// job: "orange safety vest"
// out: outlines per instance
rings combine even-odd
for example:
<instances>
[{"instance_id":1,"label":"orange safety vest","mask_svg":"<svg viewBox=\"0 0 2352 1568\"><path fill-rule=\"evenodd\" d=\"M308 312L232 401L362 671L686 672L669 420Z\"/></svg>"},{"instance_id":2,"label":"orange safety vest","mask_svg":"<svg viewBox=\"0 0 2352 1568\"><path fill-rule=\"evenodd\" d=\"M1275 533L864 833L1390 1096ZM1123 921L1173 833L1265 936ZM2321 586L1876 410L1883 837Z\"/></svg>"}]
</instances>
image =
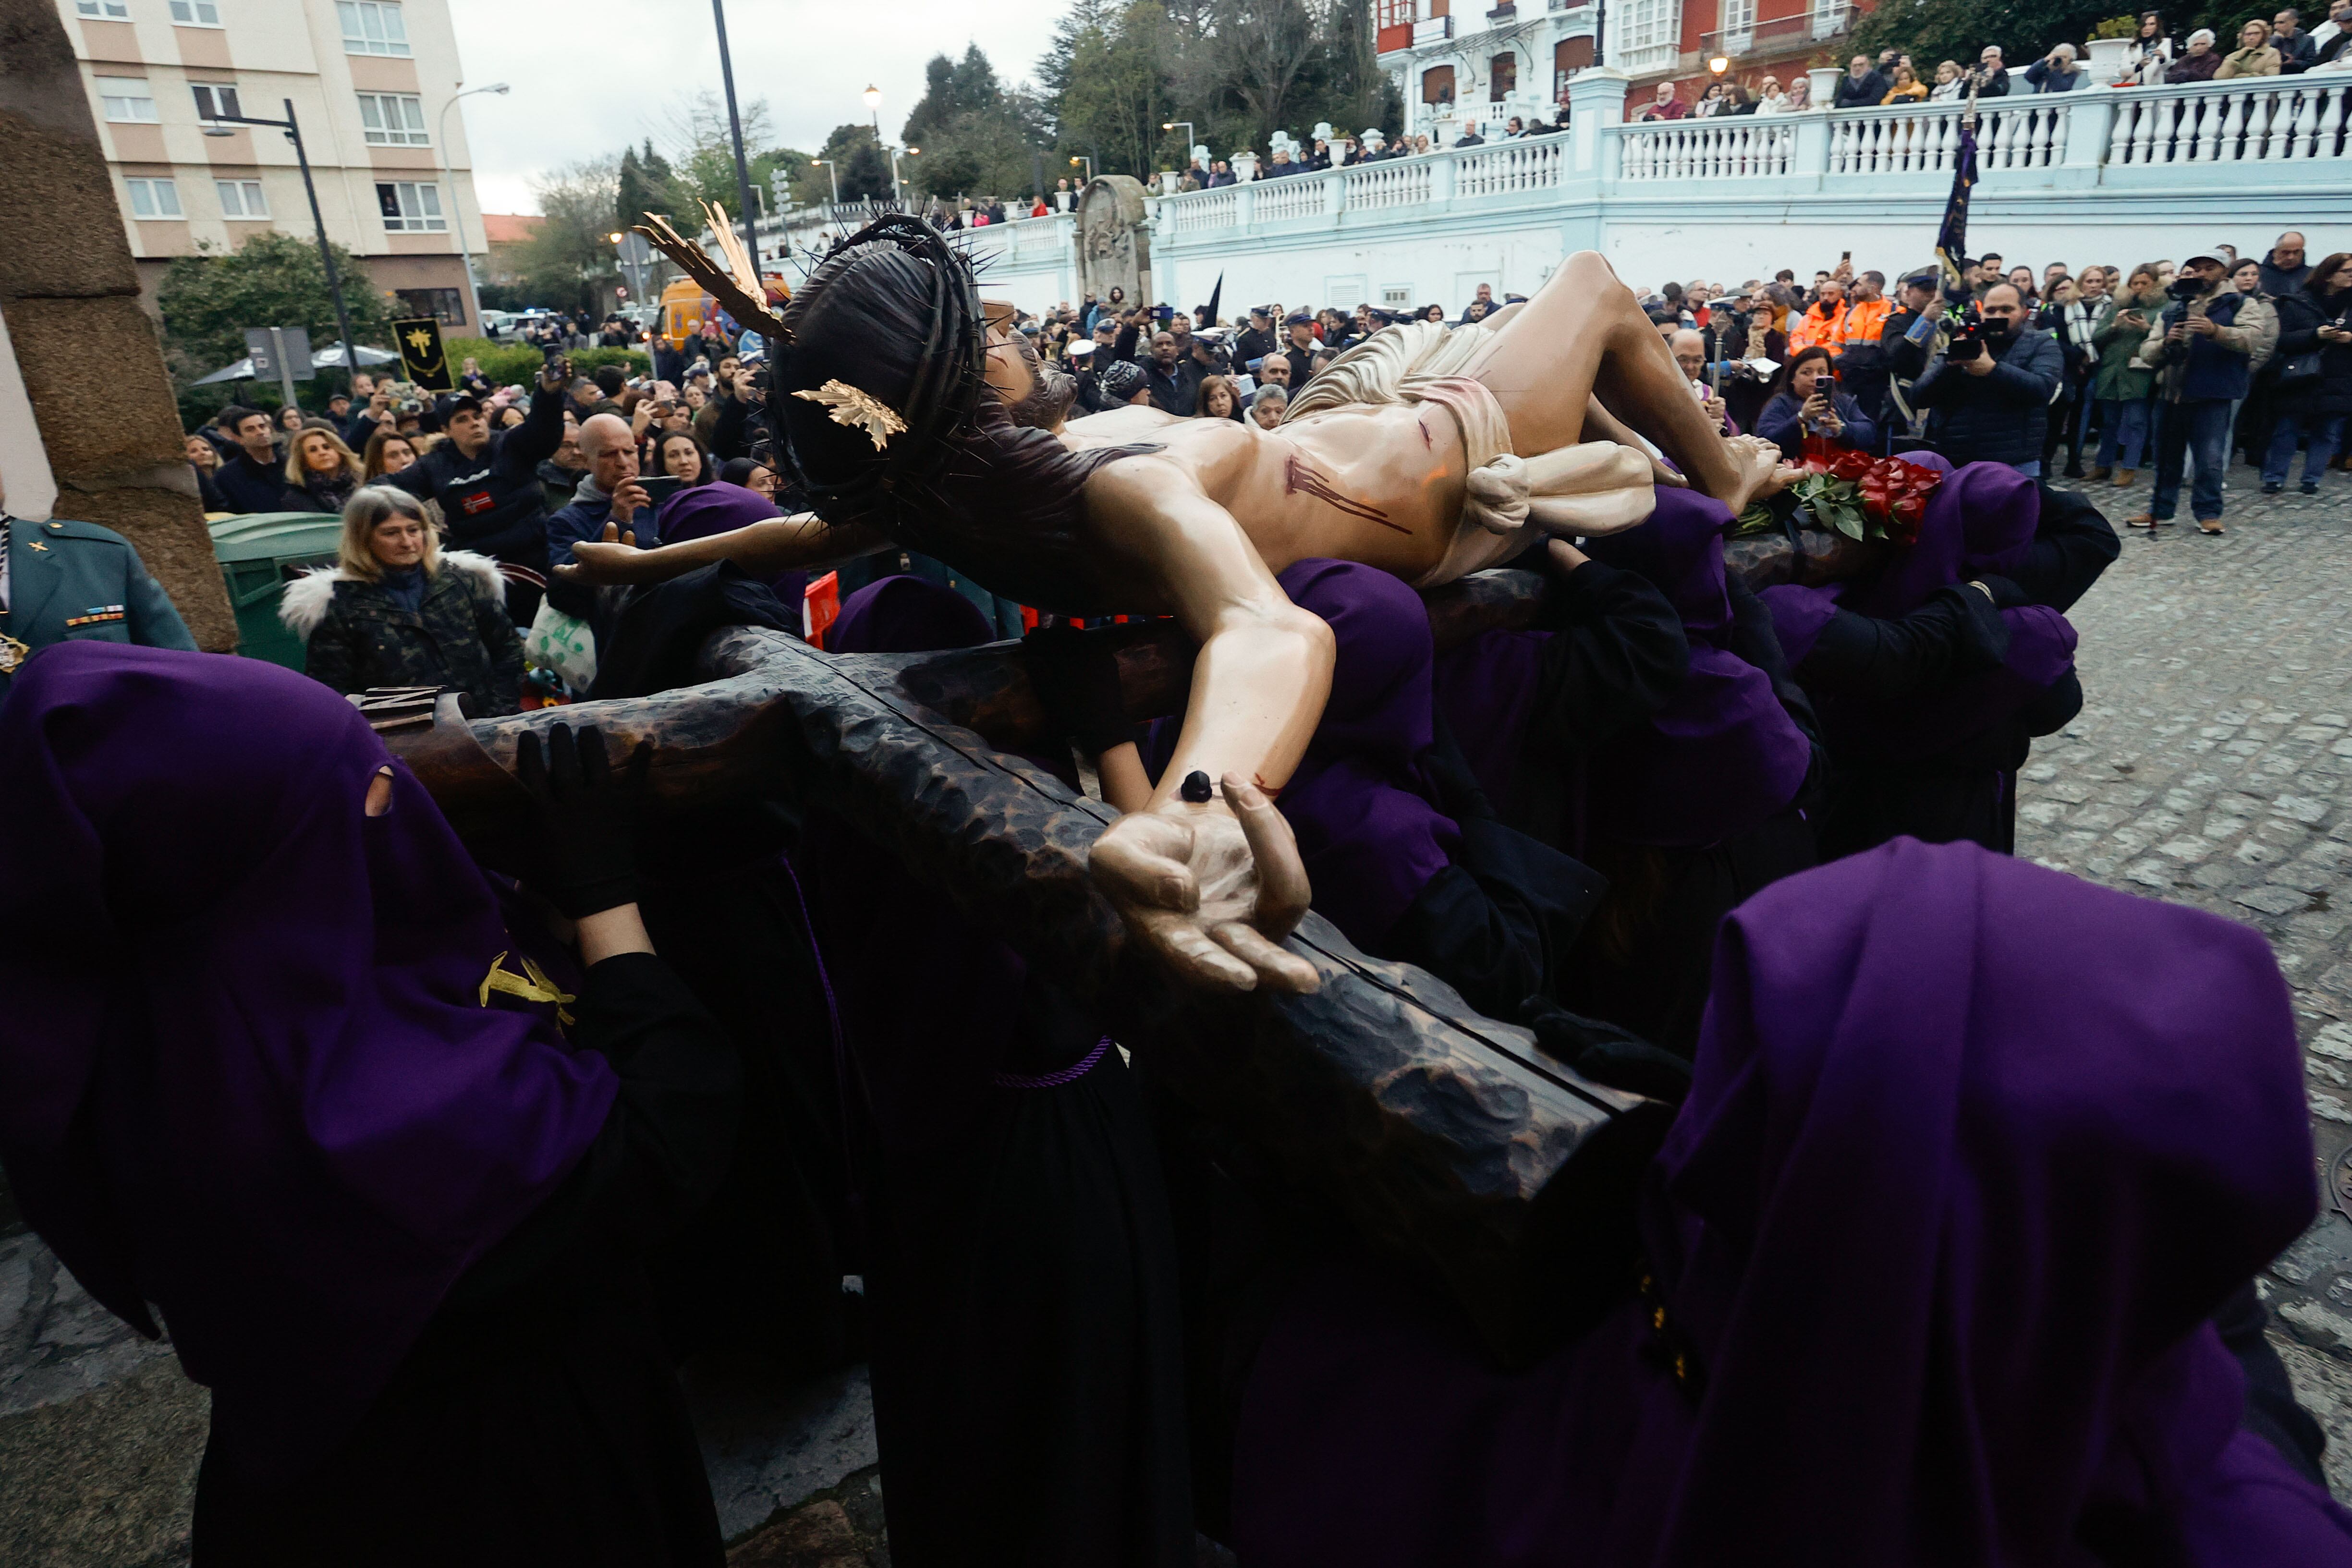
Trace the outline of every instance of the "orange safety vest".
<instances>
[{"instance_id":1,"label":"orange safety vest","mask_svg":"<svg viewBox=\"0 0 2352 1568\"><path fill-rule=\"evenodd\" d=\"M1818 344L1827 348L1834 357L1842 346L1843 329L1847 309L1845 302L1842 300L1834 315L1825 318L1820 315L1818 304L1808 309L1796 326L1789 333L1788 351L1792 356L1802 349Z\"/></svg>"},{"instance_id":2,"label":"orange safety vest","mask_svg":"<svg viewBox=\"0 0 2352 1568\"><path fill-rule=\"evenodd\" d=\"M1841 353L1848 345L1858 344L1877 347L1885 326L1892 312L1892 302L1883 298L1874 300L1848 302L1843 325L1831 347Z\"/></svg>"}]
</instances>

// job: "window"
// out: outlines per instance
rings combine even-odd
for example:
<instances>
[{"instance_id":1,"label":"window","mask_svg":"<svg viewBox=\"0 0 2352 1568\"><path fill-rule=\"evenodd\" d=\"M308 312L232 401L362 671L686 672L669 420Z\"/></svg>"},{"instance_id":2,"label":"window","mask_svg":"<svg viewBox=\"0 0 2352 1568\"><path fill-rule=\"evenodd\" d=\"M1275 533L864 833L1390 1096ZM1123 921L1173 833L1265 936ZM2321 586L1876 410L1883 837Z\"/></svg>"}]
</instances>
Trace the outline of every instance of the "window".
<instances>
[{"instance_id":1,"label":"window","mask_svg":"<svg viewBox=\"0 0 2352 1568\"><path fill-rule=\"evenodd\" d=\"M1454 92L1454 70L1451 65L1433 68L1423 72L1422 78L1422 96L1424 103L1445 104L1453 102Z\"/></svg>"},{"instance_id":2,"label":"window","mask_svg":"<svg viewBox=\"0 0 2352 1568\"><path fill-rule=\"evenodd\" d=\"M170 0L169 9L172 20L176 25L218 27L222 26L219 16L217 5L212 0Z\"/></svg>"},{"instance_id":3,"label":"window","mask_svg":"<svg viewBox=\"0 0 2352 1568\"><path fill-rule=\"evenodd\" d=\"M1490 101L1500 103L1516 90L1517 57L1515 54L1507 53L1494 57L1490 62Z\"/></svg>"},{"instance_id":4,"label":"window","mask_svg":"<svg viewBox=\"0 0 2352 1568\"><path fill-rule=\"evenodd\" d=\"M240 118L242 113L236 87L233 85L198 82L190 84L198 117L206 120Z\"/></svg>"},{"instance_id":5,"label":"window","mask_svg":"<svg viewBox=\"0 0 2352 1568\"><path fill-rule=\"evenodd\" d=\"M415 96L362 93L358 97L365 143L372 145L428 146L430 142L419 98Z\"/></svg>"},{"instance_id":6,"label":"window","mask_svg":"<svg viewBox=\"0 0 2352 1568\"><path fill-rule=\"evenodd\" d=\"M184 217L174 181L168 178L132 178L126 181L134 216L142 219L178 220Z\"/></svg>"},{"instance_id":7,"label":"window","mask_svg":"<svg viewBox=\"0 0 2352 1568\"><path fill-rule=\"evenodd\" d=\"M406 57L412 56L399 5L384 0L338 0L337 9L341 18L346 53Z\"/></svg>"},{"instance_id":8,"label":"window","mask_svg":"<svg viewBox=\"0 0 2352 1568\"><path fill-rule=\"evenodd\" d=\"M385 228L391 232L446 232L446 225L436 183L378 183L375 187Z\"/></svg>"},{"instance_id":9,"label":"window","mask_svg":"<svg viewBox=\"0 0 2352 1568\"><path fill-rule=\"evenodd\" d=\"M76 11L79 16L102 19L128 19L127 0L77 0Z\"/></svg>"},{"instance_id":10,"label":"window","mask_svg":"<svg viewBox=\"0 0 2352 1568\"><path fill-rule=\"evenodd\" d=\"M216 180L215 183L225 218L268 220L270 215L260 182L252 180Z\"/></svg>"},{"instance_id":11,"label":"window","mask_svg":"<svg viewBox=\"0 0 2352 1568\"><path fill-rule=\"evenodd\" d=\"M160 119L146 79L101 76L95 78L106 118L109 121L155 123Z\"/></svg>"},{"instance_id":12,"label":"window","mask_svg":"<svg viewBox=\"0 0 2352 1568\"><path fill-rule=\"evenodd\" d=\"M455 287L400 288L396 293L404 307L403 315L410 318L430 316L446 327L461 327L466 324L461 292Z\"/></svg>"},{"instance_id":13,"label":"window","mask_svg":"<svg viewBox=\"0 0 2352 1568\"><path fill-rule=\"evenodd\" d=\"M1627 0L1621 16L1616 6L1612 8L1612 27L1609 40L1612 65L1633 71L1668 68L1674 64L1681 29L1680 0Z\"/></svg>"}]
</instances>

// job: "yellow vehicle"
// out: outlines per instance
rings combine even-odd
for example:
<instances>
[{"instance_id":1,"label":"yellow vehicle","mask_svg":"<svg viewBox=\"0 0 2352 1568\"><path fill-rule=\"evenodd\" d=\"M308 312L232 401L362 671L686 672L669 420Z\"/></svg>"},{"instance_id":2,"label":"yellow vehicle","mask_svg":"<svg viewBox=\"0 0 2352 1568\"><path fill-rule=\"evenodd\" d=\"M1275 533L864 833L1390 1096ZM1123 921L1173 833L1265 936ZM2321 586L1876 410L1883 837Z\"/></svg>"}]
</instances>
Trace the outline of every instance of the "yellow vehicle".
<instances>
[{"instance_id":1,"label":"yellow vehicle","mask_svg":"<svg viewBox=\"0 0 2352 1568\"><path fill-rule=\"evenodd\" d=\"M717 320L719 309L716 300L691 279L681 277L667 285L659 302L659 315L650 329L651 335L667 339L673 348L682 350L688 338L698 335L705 320Z\"/></svg>"}]
</instances>

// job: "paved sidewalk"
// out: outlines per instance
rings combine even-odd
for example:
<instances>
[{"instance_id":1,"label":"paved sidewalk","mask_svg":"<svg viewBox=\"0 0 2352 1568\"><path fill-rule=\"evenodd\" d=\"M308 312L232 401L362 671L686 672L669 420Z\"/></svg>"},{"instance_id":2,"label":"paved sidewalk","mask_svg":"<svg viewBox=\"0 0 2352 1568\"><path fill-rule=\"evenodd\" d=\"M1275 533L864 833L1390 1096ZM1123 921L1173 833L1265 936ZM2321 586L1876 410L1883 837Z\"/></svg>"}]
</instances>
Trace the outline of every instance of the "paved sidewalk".
<instances>
[{"instance_id":1,"label":"paved sidewalk","mask_svg":"<svg viewBox=\"0 0 2352 1568\"><path fill-rule=\"evenodd\" d=\"M2186 516L2153 538L2123 524L2147 501L2147 481L2127 491L2088 486L2125 540L2121 558L2073 613L2086 707L2066 732L2038 743L2020 785L2019 853L2126 890L2195 905L2254 926L2271 939L2295 997L2321 1171L2352 1141L2352 647L2346 623L2352 595L2352 475L2332 473L2319 497L2261 497L2253 469L2232 468L2221 538L2200 537ZM2329 1211L2273 1266L2261 1286L2280 1321L2273 1332L2304 1397L2329 1429L2329 1478L2338 1497L2352 1497L2352 1221Z\"/></svg>"}]
</instances>

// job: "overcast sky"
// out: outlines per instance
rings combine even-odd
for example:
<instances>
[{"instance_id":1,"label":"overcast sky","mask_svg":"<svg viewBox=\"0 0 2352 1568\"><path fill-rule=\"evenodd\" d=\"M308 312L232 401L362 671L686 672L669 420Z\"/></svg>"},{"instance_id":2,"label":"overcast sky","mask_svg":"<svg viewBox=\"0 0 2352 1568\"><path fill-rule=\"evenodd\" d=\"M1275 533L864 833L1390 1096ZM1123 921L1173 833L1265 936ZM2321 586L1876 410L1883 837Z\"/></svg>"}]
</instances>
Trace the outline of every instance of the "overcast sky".
<instances>
[{"instance_id":1,"label":"overcast sky","mask_svg":"<svg viewBox=\"0 0 2352 1568\"><path fill-rule=\"evenodd\" d=\"M452 0L451 9L467 87L508 81L509 95L481 94L463 101L478 200L488 212L535 212L529 186L531 175L654 135L659 140L663 110L697 88L719 89L719 56L709 7L700 0ZM1006 80L1024 79L1050 42L1053 22L1066 9L1063 0L726 0L730 48L740 99L765 99L784 144L813 150L839 124L868 117L860 95L870 82L883 90L883 134L892 140L923 89L923 65L941 50L957 56L976 41Z\"/></svg>"}]
</instances>

